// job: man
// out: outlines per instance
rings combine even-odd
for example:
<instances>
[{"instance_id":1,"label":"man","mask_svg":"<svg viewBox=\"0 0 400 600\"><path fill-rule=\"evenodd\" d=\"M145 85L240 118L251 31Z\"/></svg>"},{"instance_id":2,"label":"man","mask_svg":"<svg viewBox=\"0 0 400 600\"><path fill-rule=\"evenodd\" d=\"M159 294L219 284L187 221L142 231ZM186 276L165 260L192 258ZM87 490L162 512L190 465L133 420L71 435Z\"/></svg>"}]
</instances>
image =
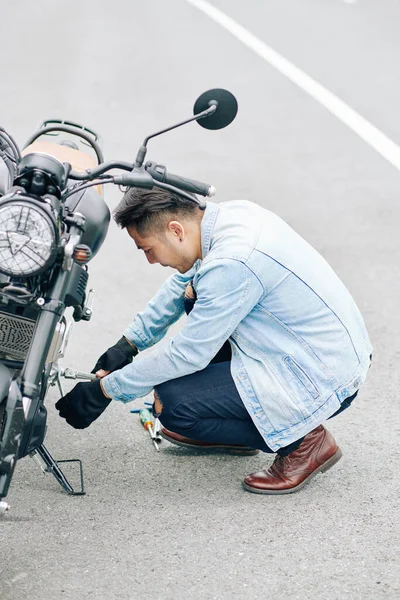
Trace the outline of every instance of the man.
<instances>
[{"instance_id":1,"label":"man","mask_svg":"<svg viewBox=\"0 0 400 600\"><path fill-rule=\"evenodd\" d=\"M118 343L101 356L95 368L100 381L79 384L55 405L73 427L84 428L98 417L112 399L128 402L155 390L154 414L158 415L164 427L163 434L170 442L195 448L216 448L247 455L261 451L278 454L269 469L246 476L244 488L255 493L282 494L296 491L319 472L326 471L340 459L341 453L333 437L321 423L350 405L365 379L370 364L371 346L363 320L351 295L325 260L278 216L248 201L209 202L203 212L196 203L171 192L158 189L145 191L132 188L126 192L114 215L117 224L126 229L138 248L144 252L150 264L159 263L177 270L127 329ZM165 344L131 362L132 356L160 341L172 324L185 313L189 313L182 330Z\"/></svg>"}]
</instances>

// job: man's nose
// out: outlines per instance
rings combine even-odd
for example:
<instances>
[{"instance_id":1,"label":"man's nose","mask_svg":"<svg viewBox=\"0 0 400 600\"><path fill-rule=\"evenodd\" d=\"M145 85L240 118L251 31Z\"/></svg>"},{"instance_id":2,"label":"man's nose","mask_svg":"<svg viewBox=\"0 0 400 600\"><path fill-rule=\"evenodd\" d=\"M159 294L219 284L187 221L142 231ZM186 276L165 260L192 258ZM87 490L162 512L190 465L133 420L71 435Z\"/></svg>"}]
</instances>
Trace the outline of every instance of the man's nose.
<instances>
[{"instance_id":1,"label":"man's nose","mask_svg":"<svg viewBox=\"0 0 400 600\"><path fill-rule=\"evenodd\" d=\"M151 255L146 255L146 257L148 261L150 264L154 264L157 263L157 260L150 256Z\"/></svg>"}]
</instances>

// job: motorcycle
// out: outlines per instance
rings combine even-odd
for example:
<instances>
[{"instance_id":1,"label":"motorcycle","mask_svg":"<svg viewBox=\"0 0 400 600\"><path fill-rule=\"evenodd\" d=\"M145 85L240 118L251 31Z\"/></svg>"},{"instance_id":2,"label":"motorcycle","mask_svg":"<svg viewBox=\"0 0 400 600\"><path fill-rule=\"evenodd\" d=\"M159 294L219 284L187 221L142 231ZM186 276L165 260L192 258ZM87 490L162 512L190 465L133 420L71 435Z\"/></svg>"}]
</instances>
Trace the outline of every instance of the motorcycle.
<instances>
[{"instance_id":1,"label":"motorcycle","mask_svg":"<svg viewBox=\"0 0 400 600\"><path fill-rule=\"evenodd\" d=\"M65 354L73 321L89 321L92 315L94 291L88 287L88 263L98 252L106 236L110 219L110 212L104 200L103 186L107 184L148 189L158 187L176 192L205 208L205 198L214 195L215 189L210 185L168 173L166 167L149 161L145 163L148 140L195 120L206 129L222 129L232 122L237 112L237 101L229 91L214 88L202 94L195 103L192 117L148 136L139 149L134 163L122 161L104 161L100 139L97 133L76 123L60 120L45 120L29 139L21 151L11 135L0 127L0 226L0 515L10 508L5 500L8 493L17 461L27 455L35 458L44 472L52 474L64 490L71 495L85 495L82 462L78 459L56 461L44 445L47 417L45 402L50 386L56 385L63 397L61 378L92 380L95 375L61 367L59 361ZM60 467L63 462L75 462L79 468L80 486L75 490ZM72 316L67 323L65 311L72 306Z\"/></svg>"}]
</instances>

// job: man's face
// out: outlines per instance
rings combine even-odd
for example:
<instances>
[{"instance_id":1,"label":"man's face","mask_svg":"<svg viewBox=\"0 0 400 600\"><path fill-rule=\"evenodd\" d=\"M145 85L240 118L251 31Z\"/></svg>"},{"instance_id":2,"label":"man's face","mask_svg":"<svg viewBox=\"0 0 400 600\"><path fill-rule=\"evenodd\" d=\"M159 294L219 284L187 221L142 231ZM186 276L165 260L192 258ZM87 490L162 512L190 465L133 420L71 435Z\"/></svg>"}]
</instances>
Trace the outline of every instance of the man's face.
<instances>
[{"instance_id":1,"label":"man's face","mask_svg":"<svg viewBox=\"0 0 400 600\"><path fill-rule=\"evenodd\" d=\"M183 273L189 270L197 259L197 249L194 243L186 233L183 227L177 222L171 222L167 227L165 232L149 234L141 236L134 227L127 227L128 233L135 243L138 249L143 250L150 264L159 264L166 267L171 267Z\"/></svg>"}]
</instances>

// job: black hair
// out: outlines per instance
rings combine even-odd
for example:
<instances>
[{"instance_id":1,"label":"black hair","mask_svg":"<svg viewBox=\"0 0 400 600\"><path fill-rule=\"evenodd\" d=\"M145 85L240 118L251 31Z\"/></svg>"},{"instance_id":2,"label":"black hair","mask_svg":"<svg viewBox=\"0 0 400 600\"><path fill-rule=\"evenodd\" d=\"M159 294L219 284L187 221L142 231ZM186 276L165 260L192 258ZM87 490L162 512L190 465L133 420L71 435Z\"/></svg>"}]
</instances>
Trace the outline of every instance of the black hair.
<instances>
[{"instance_id":1,"label":"black hair","mask_svg":"<svg viewBox=\"0 0 400 600\"><path fill-rule=\"evenodd\" d=\"M134 227L140 235L145 235L150 231L160 231L165 227L167 222L175 217L194 217L201 214L202 212L197 203L175 193L171 191L158 188L147 190L132 187L127 190L122 199L114 211L113 215L116 222L121 228Z\"/></svg>"}]
</instances>

